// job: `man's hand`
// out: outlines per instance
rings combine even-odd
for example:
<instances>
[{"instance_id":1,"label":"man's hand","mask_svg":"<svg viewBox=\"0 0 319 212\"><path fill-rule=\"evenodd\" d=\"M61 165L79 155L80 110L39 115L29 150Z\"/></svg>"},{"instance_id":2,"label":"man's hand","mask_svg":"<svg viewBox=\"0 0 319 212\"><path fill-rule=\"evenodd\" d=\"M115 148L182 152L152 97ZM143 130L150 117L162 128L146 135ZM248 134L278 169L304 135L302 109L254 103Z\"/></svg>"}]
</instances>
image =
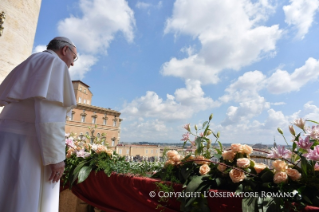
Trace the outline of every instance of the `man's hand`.
<instances>
[{"instance_id":1,"label":"man's hand","mask_svg":"<svg viewBox=\"0 0 319 212\"><path fill-rule=\"evenodd\" d=\"M50 181L52 180L53 183L59 181L63 174L65 165L64 161L61 162L56 164L51 164L49 165L51 170L51 174L49 180Z\"/></svg>"}]
</instances>

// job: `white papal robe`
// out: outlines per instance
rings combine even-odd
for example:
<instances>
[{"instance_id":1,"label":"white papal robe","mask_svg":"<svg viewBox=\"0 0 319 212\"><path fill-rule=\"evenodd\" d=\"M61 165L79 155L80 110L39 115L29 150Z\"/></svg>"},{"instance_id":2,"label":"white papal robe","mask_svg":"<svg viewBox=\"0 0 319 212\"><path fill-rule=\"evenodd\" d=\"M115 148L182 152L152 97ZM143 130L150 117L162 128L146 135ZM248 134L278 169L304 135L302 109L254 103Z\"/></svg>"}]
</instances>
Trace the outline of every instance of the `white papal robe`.
<instances>
[{"instance_id":1,"label":"white papal robe","mask_svg":"<svg viewBox=\"0 0 319 212\"><path fill-rule=\"evenodd\" d=\"M72 83L65 63L52 51L32 55L25 61L12 71L0 86L0 105L5 105L0 115L0 168L1 172L0 176L0 211L11 212L57 212L59 205L59 183L53 183L48 181L51 171L48 165L58 163L65 159L65 123L67 111L71 108L76 105Z\"/></svg>"}]
</instances>

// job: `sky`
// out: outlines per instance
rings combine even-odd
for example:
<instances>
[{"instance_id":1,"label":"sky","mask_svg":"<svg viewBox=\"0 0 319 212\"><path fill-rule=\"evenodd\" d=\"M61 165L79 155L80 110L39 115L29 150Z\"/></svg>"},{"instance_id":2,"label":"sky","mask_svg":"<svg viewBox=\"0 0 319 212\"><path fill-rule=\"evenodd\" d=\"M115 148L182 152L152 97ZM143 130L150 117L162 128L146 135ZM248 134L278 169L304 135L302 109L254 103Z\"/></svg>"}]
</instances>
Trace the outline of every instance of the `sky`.
<instances>
[{"instance_id":1,"label":"sky","mask_svg":"<svg viewBox=\"0 0 319 212\"><path fill-rule=\"evenodd\" d=\"M277 131L277 127L282 128L287 140L292 140L287 127L297 118L309 119L319 121L319 88L318 84L319 68L319 26L319 0L199 0L142 0L58 0L60 1L42 1L34 45L34 52L42 51L53 37L62 36L70 38L76 44L79 58L70 69L71 78L88 84L93 95L92 105L113 109L121 112L121 142L181 142L182 135L187 131L182 127L190 122L192 131L195 135L194 124L200 129L211 113L215 114L209 126L215 133L220 132L221 143L272 144L275 139L277 144L284 144L284 140Z\"/></svg>"}]
</instances>

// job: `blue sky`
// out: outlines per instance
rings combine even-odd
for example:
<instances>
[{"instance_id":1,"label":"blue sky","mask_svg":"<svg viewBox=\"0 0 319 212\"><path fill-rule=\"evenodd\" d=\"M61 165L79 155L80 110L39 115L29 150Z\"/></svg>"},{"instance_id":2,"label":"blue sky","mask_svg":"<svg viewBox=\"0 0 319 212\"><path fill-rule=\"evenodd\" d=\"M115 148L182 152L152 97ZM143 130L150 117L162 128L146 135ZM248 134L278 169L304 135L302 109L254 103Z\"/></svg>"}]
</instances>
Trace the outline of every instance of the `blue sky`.
<instances>
[{"instance_id":1,"label":"blue sky","mask_svg":"<svg viewBox=\"0 0 319 212\"><path fill-rule=\"evenodd\" d=\"M183 125L189 123L199 125L205 121L212 112L214 116L211 127L214 132L220 131L222 143L257 143L272 144L275 136L277 143L285 143L275 129L281 126L289 140L288 125L297 118L305 118L319 121L319 89L318 85L319 67L319 33L318 22L319 0L292 0L288 1L264 0L257 1L241 0L202 0L198 1L188 0L162 1L154 0L143 1L135 0L69 0L65 1L42 1L37 30L34 43L34 52L41 51L54 36L67 36L76 44L80 58L70 70L72 79L81 80L90 86L93 96L92 105L119 110L122 114L121 141L126 142L148 141L153 142L179 142L184 132Z\"/></svg>"}]
</instances>

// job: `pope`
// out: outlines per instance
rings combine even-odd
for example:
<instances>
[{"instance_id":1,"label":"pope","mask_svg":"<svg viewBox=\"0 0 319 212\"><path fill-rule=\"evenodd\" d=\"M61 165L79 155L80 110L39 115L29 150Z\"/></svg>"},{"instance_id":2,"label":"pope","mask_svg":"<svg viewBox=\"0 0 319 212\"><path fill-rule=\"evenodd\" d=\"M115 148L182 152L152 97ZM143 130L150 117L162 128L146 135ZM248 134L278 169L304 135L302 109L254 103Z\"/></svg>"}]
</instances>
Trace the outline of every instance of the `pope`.
<instances>
[{"instance_id":1,"label":"pope","mask_svg":"<svg viewBox=\"0 0 319 212\"><path fill-rule=\"evenodd\" d=\"M13 212L58 212L59 204L59 181L64 171L65 149L65 122L67 114L76 104L72 83L68 69L72 66L77 58L77 49L70 39L63 37L57 37L50 41L45 51L33 54L23 62L13 69L0 85L0 106L4 106L0 116L0 165L1 169L0 186L0 211Z\"/></svg>"}]
</instances>

